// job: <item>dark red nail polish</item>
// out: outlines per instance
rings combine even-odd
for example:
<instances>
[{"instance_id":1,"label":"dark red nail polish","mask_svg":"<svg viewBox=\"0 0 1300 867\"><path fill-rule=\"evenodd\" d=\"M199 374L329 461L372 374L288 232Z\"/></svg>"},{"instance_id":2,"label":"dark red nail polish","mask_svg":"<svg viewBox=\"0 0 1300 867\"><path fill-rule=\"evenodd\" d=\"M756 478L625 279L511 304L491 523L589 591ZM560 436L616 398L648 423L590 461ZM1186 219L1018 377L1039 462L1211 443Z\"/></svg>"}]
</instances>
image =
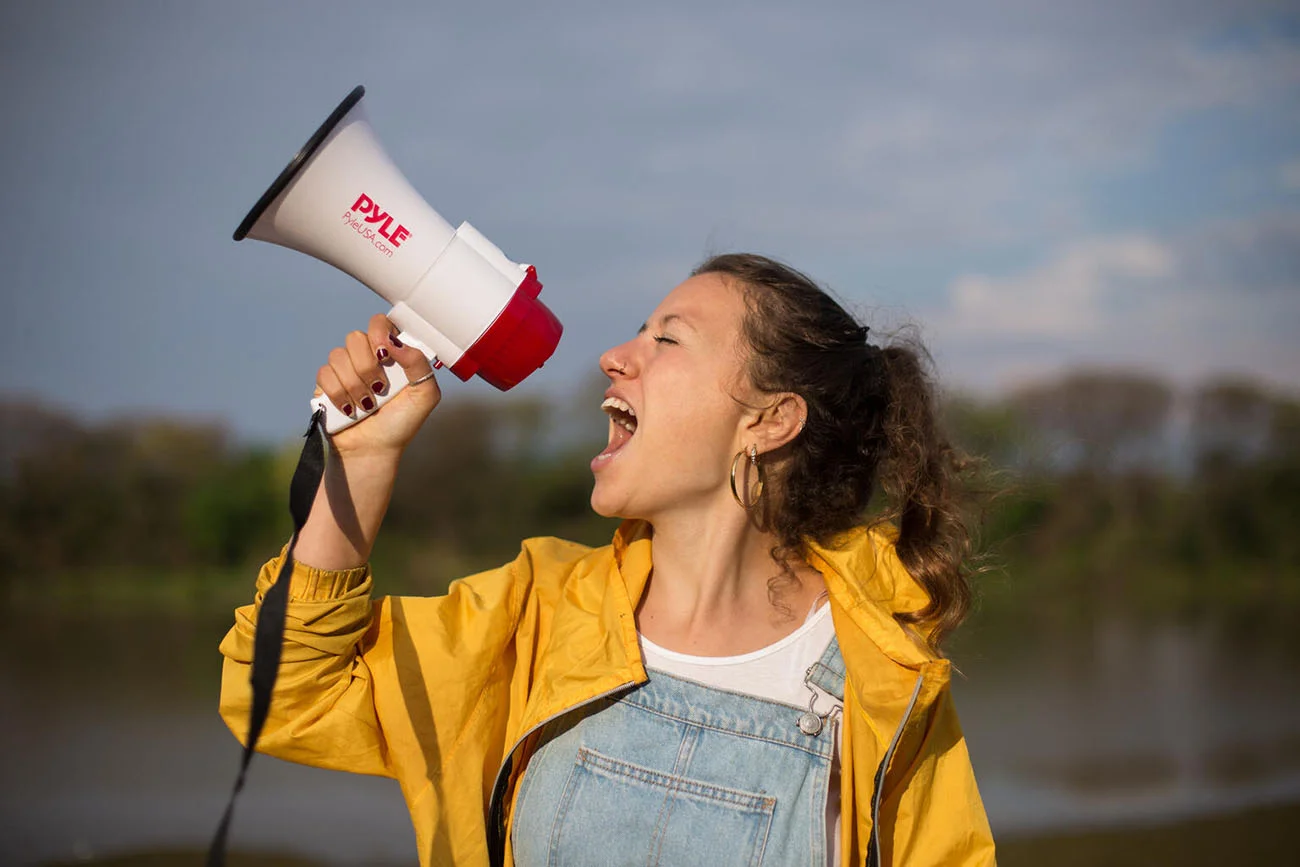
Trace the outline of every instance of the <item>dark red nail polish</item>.
<instances>
[{"instance_id":1,"label":"dark red nail polish","mask_svg":"<svg viewBox=\"0 0 1300 867\"><path fill-rule=\"evenodd\" d=\"M389 357L389 353L387 349L383 347L379 347L376 352L376 354L378 361L382 362Z\"/></svg>"},{"instance_id":2,"label":"dark red nail polish","mask_svg":"<svg viewBox=\"0 0 1300 867\"><path fill-rule=\"evenodd\" d=\"M379 394L383 392L384 388L384 383L380 381L377 381L372 384L371 388L374 393Z\"/></svg>"},{"instance_id":3,"label":"dark red nail polish","mask_svg":"<svg viewBox=\"0 0 1300 867\"><path fill-rule=\"evenodd\" d=\"M345 415L352 416L353 414L353 406L349 404L342 407L342 411Z\"/></svg>"},{"instance_id":4,"label":"dark red nail polish","mask_svg":"<svg viewBox=\"0 0 1300 867\"><path fill-rule=\"evenodd\" d=\"M363 397L360 402L362 407L367 413L374 409L374 401L369 397Z\"/></svg>"},{"instance_id":5,"label":"dark red nail polish","mask_svg":"<svg viewBox=\"0 0 1300 867\"><path fill-rule=\"evenodd\" d=\"M393 334L390 334L389 338L392 345L398 348L403 348L404 344L398 339L397 335Z\"/></svg>"}]
</instances>

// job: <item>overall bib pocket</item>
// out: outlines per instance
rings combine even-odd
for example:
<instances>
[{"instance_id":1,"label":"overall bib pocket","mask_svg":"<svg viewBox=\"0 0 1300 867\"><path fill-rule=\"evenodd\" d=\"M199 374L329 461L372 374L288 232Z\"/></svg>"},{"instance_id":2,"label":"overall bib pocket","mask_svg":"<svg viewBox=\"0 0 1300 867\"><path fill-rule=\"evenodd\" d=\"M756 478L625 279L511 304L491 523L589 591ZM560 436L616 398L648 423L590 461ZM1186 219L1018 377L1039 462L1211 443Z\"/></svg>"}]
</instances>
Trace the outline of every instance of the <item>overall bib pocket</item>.
<instances>
[{"instance_id":1,"label":"overall bib pocket","mask_svg":"<svg viewBox=\"0 0 1300 867\"><path fill-rule=\"evenodd\" d=\"M556 811L550 843L550 863L605 865L625 863L675 865L702 863L753 867L761 862L777 799L766 794L747 792L656 771L609 757L584 746L579 752ZM583 848L589 860L573 860ZM590 845L603 839L604 845Z\"/></svg>"}]
</instances>

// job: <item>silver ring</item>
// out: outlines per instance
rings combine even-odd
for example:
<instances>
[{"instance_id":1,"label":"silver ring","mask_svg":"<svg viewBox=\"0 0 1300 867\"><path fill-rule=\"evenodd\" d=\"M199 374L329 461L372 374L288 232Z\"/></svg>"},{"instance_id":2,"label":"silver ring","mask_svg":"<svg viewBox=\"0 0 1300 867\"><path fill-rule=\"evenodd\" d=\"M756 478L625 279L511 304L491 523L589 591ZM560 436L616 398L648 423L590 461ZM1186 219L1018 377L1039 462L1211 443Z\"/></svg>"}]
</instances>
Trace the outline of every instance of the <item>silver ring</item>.
<instances>
[{"instance_id":1,"label":"silver ring","mask_svg":"<svg viewBox=\"0 0 1300 867\"><path fill-rule=\"evenodd\" d=\"M415 386L434 378L434 371L432 368L428 373L408 383L409 386Z\"/></svg>"}]
</instances>

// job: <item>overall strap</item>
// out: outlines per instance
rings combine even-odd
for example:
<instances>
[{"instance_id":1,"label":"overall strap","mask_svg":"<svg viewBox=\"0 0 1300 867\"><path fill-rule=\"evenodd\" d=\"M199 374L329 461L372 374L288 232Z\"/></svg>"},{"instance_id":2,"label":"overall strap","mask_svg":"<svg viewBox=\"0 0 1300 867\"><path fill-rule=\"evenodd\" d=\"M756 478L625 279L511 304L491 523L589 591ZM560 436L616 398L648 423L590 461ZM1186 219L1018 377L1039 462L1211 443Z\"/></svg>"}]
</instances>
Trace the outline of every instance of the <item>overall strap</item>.
<instances>
[{"instance_id":1,"label":"overall strap","mask_svg":"<svg viewBox=\"0 0 1300 867\"><path fill-rule=\"evenodd\" d=\"M844 686L846 669L837 639L833 636L821 658L808 669L804 683L817 687L842 703L844 699Z\"/></svg>"}]
</instances>

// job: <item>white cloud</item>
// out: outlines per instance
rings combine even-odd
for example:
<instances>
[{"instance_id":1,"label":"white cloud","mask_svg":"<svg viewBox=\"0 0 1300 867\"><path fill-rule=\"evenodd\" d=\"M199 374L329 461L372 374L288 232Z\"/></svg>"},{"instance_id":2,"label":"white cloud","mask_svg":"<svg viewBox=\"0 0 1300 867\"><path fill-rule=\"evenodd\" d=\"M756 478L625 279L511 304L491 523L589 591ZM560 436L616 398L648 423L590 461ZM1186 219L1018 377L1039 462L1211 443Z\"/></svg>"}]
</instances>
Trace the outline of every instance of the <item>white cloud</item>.
<instances>
[{"instance_id":1,"label":"white cloud","mask_svg":"<svg viewBox=\"0 0 1300 867\"><path fill-rule=\"evenodd\" d=\"M1172 253L1163 245L1141 236L1089 240L1072 245L1043 266L1009 279L997 279L982 275L964 275L954 280L949 293L950 308L943 314L949 334L975 334L992 337L1021 336L1044 338L1082 338L1097 334L1104 327L1108 296L1119 285L1131 286L1169 277L1174 267Z\"/></svg>"},{"instance_id":2,"label":"white cloud","mask_svg":"<svg viewBox=\"0 0 1300 867\"><path fill-rule=\"evenodd\" d=\"M1300 191L1300 157L1287 162L1280 167L1279 175L1283 188L1290 191Z\"/></svg>"},{"instance_id":3,"label":"white cloud","mask_svg":"<svg viewBox=\"0 0 1300 867\"><path fill-rule=\"evenodd\" d=\"M1300 213L1282 213L1212 224L1166 238L1143 235L1094 238L1064 246L1038 267L1003 276L962 275L951 282L944 302L923 315L946 373L959 384L981 388L1001 388L1045 377L1072 365L1135 366L1153 370L1182 383L1217 372L1233 371L1296 387L1300 382L1300 274L1295 251L1300 248Z\"/></svg>"}]
</instances>

